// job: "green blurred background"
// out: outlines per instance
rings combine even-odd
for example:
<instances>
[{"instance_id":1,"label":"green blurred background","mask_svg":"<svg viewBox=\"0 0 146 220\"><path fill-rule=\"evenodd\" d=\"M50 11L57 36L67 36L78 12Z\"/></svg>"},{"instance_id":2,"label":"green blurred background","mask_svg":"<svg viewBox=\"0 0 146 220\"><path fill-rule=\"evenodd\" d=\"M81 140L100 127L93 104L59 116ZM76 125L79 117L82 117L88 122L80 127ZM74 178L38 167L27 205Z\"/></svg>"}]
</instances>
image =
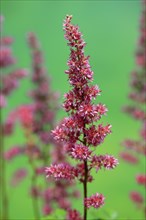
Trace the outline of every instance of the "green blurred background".
<instances>
[{"instance_id":1,"label":"green blurred background","mask_svg":"<svg viewBox=\"0 0 146 220\"><path fill-rule=\"evenodd\" d=\"M130 73L135 67L134 53L135 53L138 36L139 24L141 9L141 1L135 0L114 0L76 1L24 0L1 0L1 14L5 17L4 30L4 35L11 35L14 39L13 50L18 62L17 66L31 69L31 61L30 52L26 42L26 36L29 31L34 31L37 35L41 43L44 54L46 67L48 68L52 83L52 90L60 92L60 102L62 102L64 93L68 91L69 87L67 80L67 76L63 72L68 68L66 64L69 56L69 49L65 40L62 28L62 24L66 14L73 14L73 23L79 25L85 41L87 44L85 51L86 55L91 55L90 61L92 69L94 72L94 84L98 84L103 91L101 97L98 97L97 102L101 102L106 104L109 110L107 117L102 120L107 123L111 123L113 132L98 149L98 153L107 153L115 155L117 157L122 148L120 144L124 138L131 137L137 138L140 124L129 117L121 111L122 107L130 102L126 96L130 90L129 85ZM142 220L143 218L141 213L128 198L129 190L141 190L135 182L134 177L140 170L144 170L144 166L140 167L129 165L120 160L120 164L114 171L100 171L95 177L95 181L89 185L89 195L96 192L104 193L106 200L106 205L96 213L102 215L107 209L118 213L117 220ZM33 219L33 214L31 206L31 199L29 198L27 189L30 183L27 179L20 186L14 190L8 185L10 205L10 212L11 220L22 220ZM10 110L21 104L30 102L27 93L32 86L28 77L27 79L21 81L20 88L9 97L9 103L4 113L4 118ZM11 163L7 163L7 171L8 181L11 174L17 167L24 167L27 162L26 158L17 158ZM15 144L22 144L24 138L18 126L14 136L5 140L6 149ZM73 200L73 207L81 210L82 205L80 200ZM57 116L58 120L67 114L60 110ZM82 191L82 187L79 183L78 188ZM89 216L95 210L91 210Z\"/></svg>"}]
</instances>

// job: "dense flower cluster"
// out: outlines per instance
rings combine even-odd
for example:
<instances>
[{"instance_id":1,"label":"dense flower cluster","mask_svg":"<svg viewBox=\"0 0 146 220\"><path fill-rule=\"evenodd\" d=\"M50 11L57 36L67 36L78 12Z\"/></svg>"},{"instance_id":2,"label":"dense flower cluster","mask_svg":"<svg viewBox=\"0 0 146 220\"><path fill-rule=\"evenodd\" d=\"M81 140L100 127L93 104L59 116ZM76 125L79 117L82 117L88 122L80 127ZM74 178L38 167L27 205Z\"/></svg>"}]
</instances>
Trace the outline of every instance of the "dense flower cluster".
<instances>
[{"instance_id":1,"label":"dense flower cluster","mask_svg":"<svg viewBox=\"0 0 146 220\"><path fill-rule=\"evenodd\" d=\"M141 123L141 127L142 127L139 133L139 140L133 140L129 139L125 140L122 144L125 148L125 152L122 152L121 155L122 159L133 164L136 164L141 162L139 157L139 153L140 154L145 157L146 155L146 113L145 109L146 101L146 56L145 52L146 42L146 27L145 23L146 19L146 1L143 1L144 9L142 13L140 24L140 35L138 43L138 48L136 54L136 59L137 69L132 72L131 77L131 89L132 89L129 95L130 100L131 100L135 103L132 105L124 107L124 111L130 115L135 119L139 120ZM136 192L132 192L130 195L131 200L135 202L137 204L141 204L141 208L144 209L145 204L143 196L140 193ZM136 176L136 180L138 184L145 186L146 178L145 174L141 174L145 171L140 171L140 174Z\"/></svg>"},{"instance_id":2,"label":"dense flower cluster","mask_svg":"<svg viewBox=\"0 0 146 220\"><path fill-rule=\"evenodd\" d=\"M79 30L79 27L71 24L72 16L67 15L63 25L65 33L65 37L70 47L70 57L68 63L69 69L64 72L68 75L70 85L72 86L72 90L65 94L65 100L63 106L65 110L69 116L63 119L62 123L52 132L55 140L64 144L67 153L78 162L72 169L72 166L66 166L66 164L51 165L51 166L46 168L46 173L47 177L52 176L61 178L72 179L72 176L76 177L79 181L83 183L84 189L84 195L87 205L84 210L84 220L88 219L87 218L87 207L93 206L98 209L103 203L103 199L98 194L92 195L91 200L93 201L92 205L90 202L90 198L91 197L87 198L87 182L92 182L93 178L91 174L91 170L94 166L97 169L102 166L107 169L114 168L119 162L112 156L107 155L103 156L96 156L92 147L96 147L100 145L104 140L107 135L111 133L111 125L102 126L104 125L102 123L97 126L93 123L98 122L102 116L106 114L107 110L106 106L102 104L95 104L91 101L99 95L101 91L98 86L94 86L89 83L93 80L93 73L91 70L89 62L89 56L85 56L84 51L85 43ZM70 171L70 174L67 172Z\"/></svg>"},{"instance_id":3,"label":"dense flower cluster","mask_svg":"<svg viewBox=\"0 0 146 220\"><path fill-rule=\"evenodd\" d=\"M108 155L101 155L97 156L95 154L92 158L91 163L91 167L97 168L96 169L97 171L101 168L103 167L108 170L108 169L112 169L115 168L118 163L118 160L112 156Z\"/></svg>"},{"instance_id":4,"label":"dense flower cluster","mask_svg":"<svg viewBox=\"0 0 146 220\"><path fill-rule=\"evenodd\" d=\"M68 179L71 180L75 178L76 174L76 169L68 164L63 163L61 164L55 165L51 165L51 166L46 168L46 177L54 176L56 179L60 179L60 178L64 179Z\"/></svg>"},{"instance_id":5,"label":"dense flower cluster","mask_svg":"<svg viewBox=\"0 0 146 220\"><path fill-rule=\"evenodd\" d=\"M104 201L105 199L103 195L101 194L95 193L97 194L90 196L92 197L85 198L84 203L87 208L94 207L94 208L98 208L102 206L103 204L104 206Z\"/></svg>"},{"instance_id":6,"label":"dense flower cluster","mask_svg":"<svg viewBox=\"0 0 146 220\"><path fill-rule=\"evenodd\" d=\"M89 159L92 152L93 151L90 151L88 147L81 144L76 144L72 149L71 153L73 158L81 160L84 160Z\"/></svg>"}]
</instances>

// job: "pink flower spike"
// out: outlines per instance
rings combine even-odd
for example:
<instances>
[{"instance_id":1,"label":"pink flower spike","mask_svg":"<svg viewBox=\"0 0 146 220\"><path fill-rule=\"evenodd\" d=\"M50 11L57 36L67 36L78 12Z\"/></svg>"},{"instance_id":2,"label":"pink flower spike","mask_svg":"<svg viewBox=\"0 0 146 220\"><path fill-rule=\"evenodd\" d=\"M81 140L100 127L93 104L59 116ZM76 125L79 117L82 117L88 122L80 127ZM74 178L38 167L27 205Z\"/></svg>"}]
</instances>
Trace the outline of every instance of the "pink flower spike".
<instances>
[{"instance_id":1,"label":"pink flower spike","mask_svg":"<svg viewBox=\"0 0 146 220\"><path fill-rule=\"evenodd\" d=\"M92 197L85 198L84 203L84 205L88 208L92 207L96 208L100 208L103 204L104 206L104 202L105 198L102 194L96 193L97 194L90 196Z\"/></svg>"},{"instance_id":2,"label":"pink flower spike","mask_svg":"<svg viewBox=\"0 0 146 220\"><path fill-rule=\"evenodd\" d=\"M72 150L71 154L73 158L81 160L86 160L90 158L92 151L90 151L88 147L81 144L76 144L72 149Z\"/></svg>"}]
</instances>

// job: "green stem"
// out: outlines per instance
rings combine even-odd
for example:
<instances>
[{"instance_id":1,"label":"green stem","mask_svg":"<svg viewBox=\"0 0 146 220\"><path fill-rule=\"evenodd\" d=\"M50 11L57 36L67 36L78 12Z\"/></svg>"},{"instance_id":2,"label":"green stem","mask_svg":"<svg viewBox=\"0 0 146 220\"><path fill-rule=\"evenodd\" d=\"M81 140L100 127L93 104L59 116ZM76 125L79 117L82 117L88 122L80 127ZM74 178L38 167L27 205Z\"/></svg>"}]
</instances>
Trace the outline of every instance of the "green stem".
<instances>
[{"instance_id":1,"label":"green stem","mask_svg":"<svg viewBox=\"0 0 146 220\"><path fill-rule=\"evenodd\" d=\"M2 208L1 213L2 217L1 219L9 220L7 219L9 219L8 214L8 203L7 192L6 175L6 166L4 158L4 142L3 131L3 127L1 123L0 125L0 137L1 135L0 142L0 163L1 167L0 178L1 192L2 204Z\"/></svg>"},{"instance_id":2,"label":"green stem","mask_svg":"<svg viewBox=\"0 0 146 220\"><path fill-rule=\"evenodd\" d=\"M28 148L28 155L29 163L32 169L33 175L32 173L31 184L31 189L32 189L37 186L37 178L35 170L35 167L32 156L32 149L34 145L31 132L31 128L30 130L28 129L25 130L25 135L27 139L28 143L27 142ZM32 195L32 203L34 215L34 218L37 220L41 219L40 218L39 208L38 199Z\"/></svg>"},{"instance_id":3,"label":"green stem","mask_svg":"<svg viewBox=\"0 0 146 220\"><path fill-rule=\"evenodd\" d=\"M33 196L32 197L32 202L34 214L35 219L38 220L40 219L39 207L38 203L38 199ZM31 188L35 187L37 184L36 185L37 180L36 175L34 169L34 167L32 159L30 158L29 162L33 170L33 174L31 180Z\"/></svg>"}]
</instances>

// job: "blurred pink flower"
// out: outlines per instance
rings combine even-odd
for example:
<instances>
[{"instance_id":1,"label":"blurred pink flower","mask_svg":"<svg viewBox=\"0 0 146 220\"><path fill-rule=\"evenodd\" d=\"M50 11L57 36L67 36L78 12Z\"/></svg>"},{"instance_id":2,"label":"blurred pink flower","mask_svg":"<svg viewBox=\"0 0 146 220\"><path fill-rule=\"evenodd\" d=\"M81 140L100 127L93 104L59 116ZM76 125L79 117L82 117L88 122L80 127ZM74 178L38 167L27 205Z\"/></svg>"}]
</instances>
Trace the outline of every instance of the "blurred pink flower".
<instances>
[{"instance_id":1,"label":"blurred pink flower","mask_svg":"<svg viewBox=\"0 0 146 220\"><path fill-rule=\"evenodd\" d=\"M103 195L98 193L95 193L97 194L90 196L92 197L85 198L84 203L87 208L94 207L94 208L98 208L102 206L103 204L104 206L104 201L105 199Z\"/></svg>"}]
</instances>

